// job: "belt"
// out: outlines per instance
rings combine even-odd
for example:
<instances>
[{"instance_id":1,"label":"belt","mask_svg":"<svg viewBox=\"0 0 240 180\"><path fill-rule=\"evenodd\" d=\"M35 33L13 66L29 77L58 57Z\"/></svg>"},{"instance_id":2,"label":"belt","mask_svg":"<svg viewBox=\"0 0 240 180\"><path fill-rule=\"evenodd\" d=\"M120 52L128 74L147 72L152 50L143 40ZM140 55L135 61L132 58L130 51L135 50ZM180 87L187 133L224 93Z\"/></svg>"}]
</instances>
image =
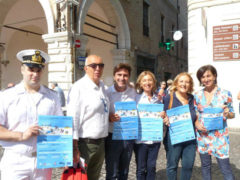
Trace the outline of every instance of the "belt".
<instances>
[{"instance_id":1,"label":"belt","mask_svg":"<svg viewBox=\"0 0 240 180\"><path fill-rule=\"evenodd\" d=\"M37 156L37 152L33 152L29 153L25 153L21 155L23 155L29 157L36 157Z\"/></svg>"},{"instance_id":2,"label":"belt","mask_svg":"<svg viewBox=\"0 0 240 180\"><path fill-rule=\"evenodd\" d=\"M105 138L94 139L86 138L79 138L80 143L81 142L84 142L90 144L99 144L104 141Z\"/></svg>"}]
</instances>

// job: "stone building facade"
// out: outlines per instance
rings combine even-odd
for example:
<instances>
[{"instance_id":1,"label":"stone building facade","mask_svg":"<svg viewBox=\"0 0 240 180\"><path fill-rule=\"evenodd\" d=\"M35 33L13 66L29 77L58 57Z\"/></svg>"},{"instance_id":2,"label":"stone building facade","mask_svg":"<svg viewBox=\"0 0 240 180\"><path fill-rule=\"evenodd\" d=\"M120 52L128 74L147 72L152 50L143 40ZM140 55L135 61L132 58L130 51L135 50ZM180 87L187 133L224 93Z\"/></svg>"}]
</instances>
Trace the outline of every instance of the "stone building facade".
<instances>
[{"instance_id":1,"label":"stone building facade","mask_svg":"<svg viewBox=\"0 0 240 180\"><path fill-rule=\"evenodd\" d=\"M208 64L215 66L218 72L218 76L217 80L219 87L232 91L233 101L236 118L228 121L229 126L233 128L240 128L239 111L239 102L237 99L237 95L240 90L240 85L238 82L238 78L240 75L240 26L240 15L239 11L240 7L240 0L224 0L220 1L216 0L188 0L188 52L189 56L188 60L189 70L193 77L195 82L195 89L197 89L199 85L196 77L196 73L199 67Z\"/></svg>"},{"instance_id":2,"label":"stone building facade","mask_svg":"<svg viewBox=\"0 0 240 180\"><path fill-rule=\"evenodd\" d=\"M52 82L58 82L59 86L67 93L73 82L80 78L84 74L83 69L85 57L90 54L98 54L103 58L106 66L104 70L103 79L107 85L113 84L112 75L112 70L115 65L121 62L127 62L133 67L133 71L131 79L135 81L139 73L144 70L150 70L155 73L158 81L166 80L170 78L174 78L176 74L182 71L187 71L187 11L187 4L186 0L163 0L159 1L141 0L52 0L4 0L0 2L0 43L1 65L1 71L0 76L1 84L1 88L5 88L8 82L12 82L16 83L21 79L20 68L20 64L16 59L15 55L20 50L29 48L35 48L47 51L51 58L49 65L45 69L47 72L42 82L47 85ZM178 41L173 41L173 33L177 30L183 31L183 38ZM161 47L160 43L171 42L175 45L166 51L166 47Z\"/></svg>"}]
</instances>

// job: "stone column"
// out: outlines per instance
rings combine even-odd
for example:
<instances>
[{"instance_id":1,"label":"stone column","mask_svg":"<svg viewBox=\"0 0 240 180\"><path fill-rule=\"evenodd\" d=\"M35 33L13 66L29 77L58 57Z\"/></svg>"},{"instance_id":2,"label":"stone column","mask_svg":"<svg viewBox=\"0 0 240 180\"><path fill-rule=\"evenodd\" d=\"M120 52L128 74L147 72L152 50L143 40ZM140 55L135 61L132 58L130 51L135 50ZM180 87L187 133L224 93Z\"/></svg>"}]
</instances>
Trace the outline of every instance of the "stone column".
<instances>
[{"instance_id":1,"label":"stone column","mask_svg":"<svg viewBox=\"0 0 240 180\"><path fill-rule=\"evenodd\" d=\"M131 59L133 56L133 52L129 51L131 50L125 49L114 49L113 51L112 49L113 59L113 65L115 66L120 63L127 63L131 64Z\"/></svg>"},{"instance_id":2,"label":"stone column","mask_svg":"<svg viewBox=\"0 0 240 180\"><path fill-rule=\"evenodd\" d=\"M127 63L131 65L132 69L132 73L131 80L135 78L135 77L132 76L136 74L135 72L136 70L135 66L136 67L133 61L134 57L134 52L133 52L128 49L114 49L112 50L113 58L113 67L114 67L120 63Z\"/></svg>"},{"instance_id":3,"label":"stone column","mask_svg":"<svg viewBox=\"0 0 240 180\"><path fill-rule=\"evenodd\" d=\"M48 83L57 82L62 89L64 90L64 91L66 95L71 86L73 82L74 71L74 67L73 63L74 55L72 48L73 40L73 34L69 32L57 32L59 33L50 34L46 34L42 36L44 42L48 44L48 53L50 57L50 61L48 65Z\"/></svg>"}]
</instances>

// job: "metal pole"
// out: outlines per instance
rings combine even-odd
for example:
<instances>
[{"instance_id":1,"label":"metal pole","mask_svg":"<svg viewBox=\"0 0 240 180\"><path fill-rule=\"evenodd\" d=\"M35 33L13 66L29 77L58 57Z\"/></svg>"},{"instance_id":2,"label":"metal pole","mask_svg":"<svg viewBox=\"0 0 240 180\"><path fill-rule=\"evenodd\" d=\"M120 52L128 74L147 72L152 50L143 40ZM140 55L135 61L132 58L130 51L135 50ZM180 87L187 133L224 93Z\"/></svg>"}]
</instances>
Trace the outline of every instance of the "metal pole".
<instances>
[{"instance_id":1,"label":"metal pole","mask_svg":"<svg viewBox=\"0 0 240 180\"><path fill-rule=\"evenodd\" d=\"M177 0L177 18L176 16L177 20L177 30L179 30L179 0ZM178 62L179 48L178 44L179 45L178 41L176 41L176 42L176 61Z\"/></svg>"}]
</instances>

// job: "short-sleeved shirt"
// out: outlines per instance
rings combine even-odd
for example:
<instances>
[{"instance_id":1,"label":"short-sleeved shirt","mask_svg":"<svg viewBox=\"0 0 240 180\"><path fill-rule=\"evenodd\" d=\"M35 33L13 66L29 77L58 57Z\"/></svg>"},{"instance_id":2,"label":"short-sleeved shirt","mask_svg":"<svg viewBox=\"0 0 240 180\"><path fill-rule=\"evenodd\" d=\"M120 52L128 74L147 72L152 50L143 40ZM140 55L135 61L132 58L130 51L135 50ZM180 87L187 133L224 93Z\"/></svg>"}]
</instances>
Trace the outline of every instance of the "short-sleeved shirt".
<instances>
[{"instance_id":1,"label":"short-sleeved shirt","mask_svg":"<svg viewBox=\"0 0 240 180\"><path fill-rule=\"evenodd\" d=\"M51 90L44 86L40 86L39 92L34 93L29 93L25 90L23 82L22 82L11 88L7 89L1 93L0 102L0 125L9 130L14 131L23 132L32 125L36 125L38 122L38 115L62 115L61 107L58 99L56 91ZM24 154L30 153L36 151L36 144L37 138L35 136L25 141L20 142L8 141L1 141L0 143L5 149L13 151L17 153Z\"/></svg>"},{"instance_id":2,"label":"short-sleeved shirt","mask_svg":"<svg viewBox=\"0 0 240 180\"><path fill-rule=\"evenodd\" d=\"M228 129L226 121L226 118L224 118L223 127L223 129L217 130L212 130L205 133L200 131L197 131L197 137L198 149L199 153L204 154L208 153L209 154L222 159L230 157L229 156L229 138ZM232 96L230 92L229 91L218 88L216 91L210 104L207 104L206 98L204 94L204 89L199 91L195 94L195 103L197 110L199 114L199 119L200 123L204 124L203 119L203 109L207 107L222 107L227 102L230 112L234 112L232 104Z\"/></svg>"},{"instance_id":3,"label":"short-sleeved shirt","mask_svg":"<svg viewBox=\"0 0 240 180\"><path fill-rule=\"evenodd\" d=\"M132 101L136 101L136 92L134 88L127 87L127 89L125 91L121 92L116 91L115 86L114 88L114 84L113 86L109 87L107 91L107 95L109 99L110 103L110 113L115 113L114 103L117 102L123 102ZM109 132L112 133L113 131L113 124L115 123L111 122L109 124Z\"/></svg>"}]
</instances>

